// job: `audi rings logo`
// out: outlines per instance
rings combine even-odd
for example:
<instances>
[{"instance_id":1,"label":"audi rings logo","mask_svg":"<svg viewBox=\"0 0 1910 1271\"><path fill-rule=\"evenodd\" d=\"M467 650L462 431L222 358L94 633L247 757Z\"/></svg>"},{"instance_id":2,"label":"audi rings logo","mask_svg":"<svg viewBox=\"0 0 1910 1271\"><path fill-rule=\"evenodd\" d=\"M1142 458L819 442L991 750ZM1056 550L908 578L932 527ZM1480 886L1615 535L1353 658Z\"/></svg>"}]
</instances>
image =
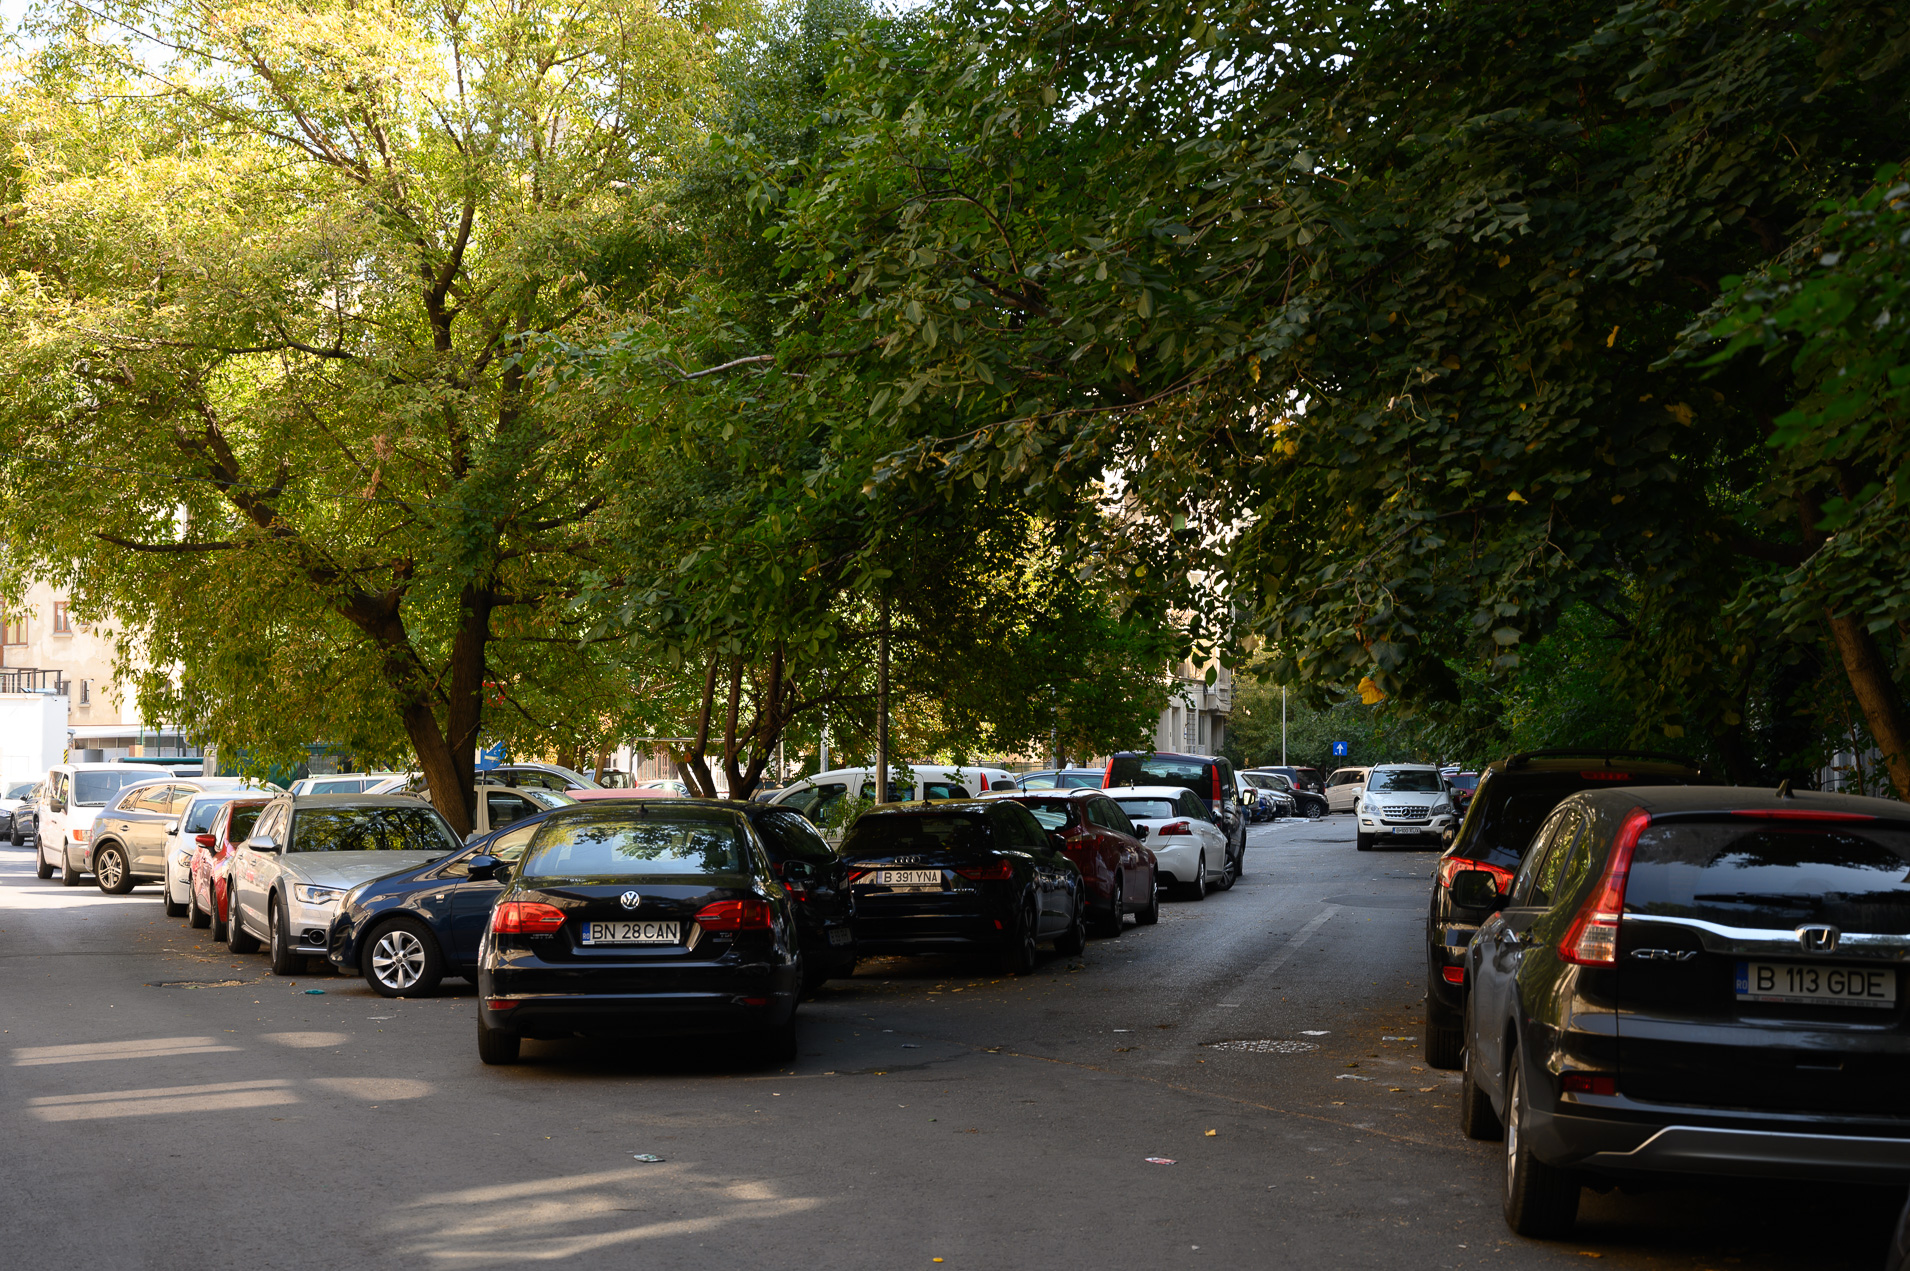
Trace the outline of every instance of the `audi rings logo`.
<instances>
[{"instance_id":1,"label":"audi rings logo","mask_svg":"<svg viewBox=\"0 0 1910 1271\"><path fill-rule=\"evenodd\" d=\"M625 891L619 898L621 906L628 910L635 910L641 903L641 895L636 891Z\"/></svg>"},{"instance_id":2,"label":"audi rings logo","mask_svg":"<svg viewBox=\"0 0 1910 1271\"><path fill-rule=\"evenodd\" d=\"M1829 953L1835 951L1838 945L1840 933L1838 928L1829 925L1813 924L1797 927L1796 934L1800 945L1806 952L1817 953Z\"/></svg>"}]
</instances>

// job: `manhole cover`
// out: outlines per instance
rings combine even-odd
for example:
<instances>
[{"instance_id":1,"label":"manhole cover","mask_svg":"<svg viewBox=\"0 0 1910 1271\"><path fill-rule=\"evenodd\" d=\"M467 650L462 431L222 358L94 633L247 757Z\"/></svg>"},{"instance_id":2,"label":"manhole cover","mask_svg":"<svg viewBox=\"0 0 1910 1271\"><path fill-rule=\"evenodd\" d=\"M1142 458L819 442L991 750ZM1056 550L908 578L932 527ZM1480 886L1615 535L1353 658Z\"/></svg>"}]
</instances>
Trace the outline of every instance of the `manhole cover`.
<instances>
[{"instance_id":1,"label":"manhole cover","mask_svg":"<svg viewBox=\"0 0 1910 1271\"><path fill-rule=\"evenodd\" d=\"M1279 1039L1237 1039L1206 1043L1207 1047L1220 1050L1268 1054L1294 1054L1314 1051L1319 1048L1316 1043Z\"/></svg>"}]
</instances>

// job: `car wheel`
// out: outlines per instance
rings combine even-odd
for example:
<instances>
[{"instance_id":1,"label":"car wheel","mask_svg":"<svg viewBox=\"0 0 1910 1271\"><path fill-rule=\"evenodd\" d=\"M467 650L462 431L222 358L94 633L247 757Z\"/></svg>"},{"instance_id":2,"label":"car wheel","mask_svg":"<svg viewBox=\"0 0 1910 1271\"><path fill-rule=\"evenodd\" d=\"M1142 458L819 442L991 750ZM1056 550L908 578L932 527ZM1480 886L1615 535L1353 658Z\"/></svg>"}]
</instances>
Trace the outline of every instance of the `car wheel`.
<instances>
[{"instance_id":1,"label":"car wheel","mask_svg":"<svg viewBox=\"0 0 1910 1271\"><path fill-rule=\"evenodd\" d=\"M41 880L46 880L52 877L54 871L53 867L46 859L43 845L36 842L35 848L36 856L36 877Z\"/></svg>"},{"instance_id":2,"label":"car wheel","mask_svg":"<svg viewBox=\"0 0 1910 1271\"><path fill-rule=\"evenodd\" d=\"M1322 804L1312 803L1307 806L1306 816L1309 821L1317 821L1324 818L1325 813L1325 809Z\"/></svg>"},{"instance_id":3,"label":"car wheel","mask_svg":"<svg viewBox=\"0 0 1910 1271\"><path fill-rule=\"evenodd\" d=\"M1222 891L1231 891L1238 877L1238 862L1230 859L1225 862L1217 888Z\"/></svg>"},{"instance_id":4,"label":"car wheel","mask_svg":"<svg viewBox=\"0 0 1910 1271\"><path fill-rule=\"evenodd\" d=\"M212 925L212 915L199 906L196 888L192 887L189 881L189 898L186 907L186 914L189 927L196 929L204 929ZM216 933L213 939L217 939Z\"/></svg>"},{"instance_id":5,"label":"car wheel","mask_svg":"<svg viewBox=\"0 0 1910 1271\"><path fill-rule=\"evenodd\" d=\"M1469 1138L1483 1141L1496 1140L1504 1136L1504 1128L1489 1099L1477 1083L1471 1051L1467 1050L1463 1059L1459 1108L1462 1132Z\"/></svg>"},{"instance_id":6,"label":"car wheel","mask_svg":"<svg viewBox=\"0 0 1910 1271\"><path fill-rule=\"evenodd\" d=\"M478 1049L481 1062L492 1066L516 1064L519 1060L521 1040L517 1034L501 1029L487 1028L480 1019L478 1026Z\"/></svg>"},{"instance_id":7,"label":"car wheel","mask_svg":"<svg viewBox=\"0 0 1910 1271\"><path fill-rule=\"evenodd\" d=\"M1068 929L1055 938L1054 947L1058 954L1071 957L1080 955L1085 949L1088 936L1085 898L1078 897Z\"/></svg>"},{"instance_id":8,"label":"car wheel","mask_svg":"<svg viewBox=\"0 0 1910 1271\"><path fill-rule=\"evenodd\" d=\"M162 890L162 909L166 917L177 918L188 915L189 906L185 903L174 901L170 873L162 873L160 881Z\"/></svg>"},{"instance_id":9,"label":"car wheel","mask_svg":"<svg viewBox=\"0 0 1910 1271\"><path fill-rule=\"evenodd\" d=\"M1094 934L1103 938L1115 938L1121 934L1124 924L1125 908L1123 875L1117 869L1114 880L1114 887L1110 905L1106 913L1097 915Z\"/></svg>"},{"instance_id":10,"label":"car wheel","mask_svg":"<svg viewBox=\"0 0 1910 1271\"><path fill-rule=\"evenodd\" d=\"M60 864L60 881L62 886L71 887L78 887L82 881L82 875L80 871L72 867L68 853L62 845Z\"/></svg>"},{"instance_id":11,"label":"car wheel","mask_svg":"<svg viewBox=\"0 0 1910 1271\"><path fill-rule=\"evenodd\" d=\"M114 895L123 895L131 892L136 884L123 848L116 845L109 845L96 851L94 863L96 884L102 893Z\"/></svg>"},{"instance_id":12,"label":"car wheel","mask_svg":"<svg viewBox=\"0 0 1910 1271\"><path fill-rule=\"evenodd\" d=\"M1136 912L1137 925L1155 925L1159 922L1160 903L1158 876L1157 871L1150 871L1149 876L1148 898L1144 907Z\"/></svg>"},{"instance_id":13,"label":"car wheel","mask_svg":"<svg viewBox=\"0 0 1910 1271\"><path fill-rule=\"evenodd\" d=\"M259 940L244 929L240 910L236 901L236 887L229 881L227 886L228 926L228 944L232 952L239 954L255 953L260 947Z\"/></svg>"},{"instance_id":14,"label":"car wheel","mask_svg":"<svg viewBox=\"0 0 1910 1271\"><path fill-rule=\"evenodd\" d=\"M1463 1020L1446 1010L1429 997L1426 1008L1424 1027L1425 1035L1423 1051L1425 1061L1429 1067L1444 1070L1453 1070L1461 1067L1464 1051Z\"/></svg>"},{"instance_id":15,"label":"car wheel","mask_svg":"<svg viewBox=\"0 0 1910 1271\"><path fill-rule=\"evenodd\" d=\"M16 847L24 846L24 837L16 820L9 830L9 842L11 846Z\"/></svg>"},{"instance_id":16,"label":"car wheel","mask_svg":"<svg viewBox=\"0 0 1910 1271\"><path fill-rule=\"evenodd\" d=\"M210 906L208 913L210 928L210 938L214 943L228 941L228 923L220 919L218 908L218 894L214 883L208 879L208 895ZM230 903L228 899L228 912Z\"/></svg>"},{"instance_id":17,"label":"car wheel","mask_svg":"<svg viewBox=\"0 0 1910 1271\"><path fill-rule=\"evenodd\" d=\"M1507 1060L1505 1129L1506 1159L1504 1214L1507 1224L1519 1235L1536 1238L1557 1238L1569 1234L1576 1220L1581 1188L1577 1173L1548 1165L1532 1154L1524 1125L1527 1103L1518 1052L1514 1049Z\"/></svg>"},{"instance_id":18,"label":"car wheel","mask_svg":"<svg viewBox=\"0 0 1910 1271\"><path fill-rule=\"evenodd\" d=\"M1368 835L1356 832L1356 850L1364 852L1372 850L1373 846L1373 838Z\"/></svg>"},{"instance_id":19,"label":"car wheel","mask_svg":"<svg viewBox=\"0 0 1910 1271\"><path fill-rule=\"evenodd\" d=\"M428 996L435 991L443 977L443 958L437 942L427 928L412 919L400 918L378 928L364 950L361 969L369 985L380 995L391 998Z\"/></svg>"},{"instance_id":20,"label":"car wheel","mask_svg":"<svg viewBox=\"0 0 1910 1271\"><path fill-rule=\"evenodd\" d=\"M1196 876L1187 889L1187 899L1200 902L1206 898L1209 888L1209 878L1204 850L1198 857Z\"/></svg>"},{"instance_id":21,"label":"car wheel","mask_svg":"<svg viewBox=\"0 0 1910 1271\"><path fill-rule=\"evenodd\" d=\"M1014 929L1007 933L1006 942L1000 954L1000 970L1005 974L1018 976L1029 975L1035 968L1037 955L1036 946L1037 925L1035 916L1031 909L1025 909L1018 918Z\"/></svg>"},{"instance_id":22,"label":"car wheel","mask_svg":"<svg viewBox=\"0 0 1910 1271\"><path fill-rule=\"evenodd\" d=\"M1232 867L1227 887L1230 888L1234 882L1244 878L1244 861L1246 846L1244 830L1239 847L1233 858Z\"/></svg>"},{"instance_id":23,"label":"car wheel","mask_svg":"<svg viewBox=\"0 0 1910 1271\"><path fill-rule=\"evenodd\" d=\"M300 974L304 969L304 958L292 951L289 937L277 898L273 897L268 904L268 940L271 971L275 975L288 977Z\"/></svg>"}]
</instances>

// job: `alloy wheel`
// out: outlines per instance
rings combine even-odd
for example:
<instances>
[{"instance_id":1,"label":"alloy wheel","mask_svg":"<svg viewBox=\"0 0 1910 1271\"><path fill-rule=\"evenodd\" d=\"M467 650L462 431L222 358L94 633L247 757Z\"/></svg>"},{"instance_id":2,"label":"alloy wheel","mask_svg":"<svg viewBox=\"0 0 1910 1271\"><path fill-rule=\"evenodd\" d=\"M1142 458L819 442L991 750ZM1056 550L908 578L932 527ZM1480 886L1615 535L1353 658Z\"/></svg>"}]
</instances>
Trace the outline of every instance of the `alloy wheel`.
<instances>
[{"instance_id":1,"label":"alloy wheel","mask_svg":"<svg viewBox=\"0 0 1910 1271\"><path fill-rule=\"evenodd\" d=\"M1522 1123L1521 1107L1523 1091L1516 1064L1517 1056L1515 1062L1507 1076L1507 1091L1505 1124L1506 1172L1508 1195L1514 1189Z\"/></svg>"},{"instance_id":2,"label":"alloy wheel","mask_svg":"<svg viewBox=\"0 0 1910 1271\"><path fill-rule=\"evenodd\" d=\"M96 863L96 875L97 881L102 890L113 890L119 886L123 876L121 862L117 852L110 849L99 854Z\"/></svg>"},{"instance_id":3,"label":"alloy wheel","mask_svg":"<svg viewBox=\"0 0 1910 1271\"><path fill-rule=\"evenodd\" d=\"M374 976L386 987L400 991L412 988L421 980L426 960L426 953L422 942L414 932L402 927L394 927L381 934L372 949L371 964Z\"/></svg>"}]
</instances>

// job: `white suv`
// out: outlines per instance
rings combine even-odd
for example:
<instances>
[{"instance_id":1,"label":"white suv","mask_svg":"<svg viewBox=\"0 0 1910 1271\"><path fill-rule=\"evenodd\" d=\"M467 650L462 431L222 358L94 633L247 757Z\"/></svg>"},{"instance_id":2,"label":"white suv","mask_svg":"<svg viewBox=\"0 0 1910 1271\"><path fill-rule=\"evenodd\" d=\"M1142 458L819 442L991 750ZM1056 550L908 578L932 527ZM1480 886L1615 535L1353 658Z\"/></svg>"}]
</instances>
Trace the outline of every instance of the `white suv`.
<instances>
[{"instance_id":1,"label":"white suv","mask_svg":"<svg viewBox=\"0 0 1910 1271\"><path fill-rule=\"evenodd\" d=\"M1357 808L1356 847L1362 851L1371 850L1377 841L1446 843L1457 826L1458 817L1448 784L1435 766L1420 764L1388 764L1370 769Z\"/></svg>"},{"instance_id":2,"label":"white suv","mask_svg":"<svg viewBox=\"0 0 1910 1271\"><path fill-rule=\"evenodd\" d=\"M48 879L58 868L63 886L78 886L84 873L91 872L91 832L96 818L125 786L165 777L148 765L105 763L68 763L50 767L44 785L44 802L38 813L37 878Z\"/></svg>"}]
</instances>

